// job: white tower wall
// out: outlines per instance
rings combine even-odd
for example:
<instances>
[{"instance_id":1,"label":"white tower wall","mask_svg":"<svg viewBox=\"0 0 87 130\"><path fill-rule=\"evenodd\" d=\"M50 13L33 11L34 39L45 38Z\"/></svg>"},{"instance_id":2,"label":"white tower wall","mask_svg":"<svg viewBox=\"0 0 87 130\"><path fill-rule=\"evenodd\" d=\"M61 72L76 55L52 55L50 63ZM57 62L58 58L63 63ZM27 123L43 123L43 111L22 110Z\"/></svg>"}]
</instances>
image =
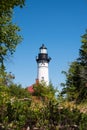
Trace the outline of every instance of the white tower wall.
<instances>
[{"instance_id":1,"label":"white tower wall","mask_svg":"<svg viewBox=\"0 0 87 130\"><path fill-rule=\"evenodd\" d=\"M37 71L38 69L37 75L38 73L37 77L39 81L39 82L43 82L43 81L47 84L45 85L49 85L49 74L48 67L48 63L38 63L38 66Z\"/></svg>"}]
</instances>

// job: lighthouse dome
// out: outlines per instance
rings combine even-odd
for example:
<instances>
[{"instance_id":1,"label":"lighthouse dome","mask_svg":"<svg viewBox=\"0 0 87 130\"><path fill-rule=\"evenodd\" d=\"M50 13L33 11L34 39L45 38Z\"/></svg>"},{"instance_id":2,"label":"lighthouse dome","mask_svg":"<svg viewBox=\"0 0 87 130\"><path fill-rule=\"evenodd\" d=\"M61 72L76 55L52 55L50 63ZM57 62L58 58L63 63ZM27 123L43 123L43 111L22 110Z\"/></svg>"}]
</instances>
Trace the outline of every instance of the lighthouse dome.
<instances>
[{"instance_id":1,"label":"lighthouse dome","mask_svg":"<svg viewBox=\"0 0 87 130\"><path fill-rule=\"evenodd\" d=\"M42 46L41 45L40 49L47 49L43 43Z\"/></svg>"}]
</instances>

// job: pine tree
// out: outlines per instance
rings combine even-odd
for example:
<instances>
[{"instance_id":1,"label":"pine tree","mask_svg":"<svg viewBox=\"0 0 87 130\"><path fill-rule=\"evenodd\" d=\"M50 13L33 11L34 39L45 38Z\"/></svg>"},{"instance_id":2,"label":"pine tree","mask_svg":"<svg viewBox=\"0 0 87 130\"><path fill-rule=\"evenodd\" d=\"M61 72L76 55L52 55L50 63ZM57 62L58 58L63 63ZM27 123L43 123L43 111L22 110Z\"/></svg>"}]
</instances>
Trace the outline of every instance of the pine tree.
<instances>
[{"instance_id":1,"label":"pine tree","mask_svg":"<svg viewBox=\"0 0 87 130\"><path fill-rule=\"evenodd\" d=\"M77 61L72 62L67 73L66 74L66 80L65 87L64 89L63 87L62 94L66 94L67 99L71 101L74 101L79 102L83 101L87 99L87 31L82 37L82 44L80 49L79 50L79 57L75 60Z\"/></svg>"}]
</instances>

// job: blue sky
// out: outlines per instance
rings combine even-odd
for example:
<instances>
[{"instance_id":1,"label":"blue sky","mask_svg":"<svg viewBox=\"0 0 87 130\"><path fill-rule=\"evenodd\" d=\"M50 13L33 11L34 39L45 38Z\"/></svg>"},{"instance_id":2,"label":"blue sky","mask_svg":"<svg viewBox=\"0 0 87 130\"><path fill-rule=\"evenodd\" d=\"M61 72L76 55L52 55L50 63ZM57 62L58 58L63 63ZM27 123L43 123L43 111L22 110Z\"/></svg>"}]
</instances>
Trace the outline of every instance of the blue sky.
<instances>
[{"instance_id":1,"label":"blue sky","mask_svg":"<svg viewBox=\"0 0 87 130\"><path fill-rule=\"evenodd\" d=\"M22 85L24 87L28 86L34 83L36 78L37 78L37 64L35 58L37 56L39 49L43 42L48 49L48 53L49 55L52 59L50 63L49 64L49 74L50 80L53 84L54 86L59 88L60 90L60 84L61 82L65 82L65 77L61 72L62 70L67 71L69 67L69 64L77 58L81 44L81 35L85 34L84 33L87 28L87 0L26 0L25 8L21 9L17 7L14 11L13 21L21 28L21 30L20 34L22 35L23 39L22 43L18 45L18 46L15 53L14 53L13 57L10 57L8 62L6 63L8 72L11 71L15 76L15 82Z\"/></svg>"}]
</instances>

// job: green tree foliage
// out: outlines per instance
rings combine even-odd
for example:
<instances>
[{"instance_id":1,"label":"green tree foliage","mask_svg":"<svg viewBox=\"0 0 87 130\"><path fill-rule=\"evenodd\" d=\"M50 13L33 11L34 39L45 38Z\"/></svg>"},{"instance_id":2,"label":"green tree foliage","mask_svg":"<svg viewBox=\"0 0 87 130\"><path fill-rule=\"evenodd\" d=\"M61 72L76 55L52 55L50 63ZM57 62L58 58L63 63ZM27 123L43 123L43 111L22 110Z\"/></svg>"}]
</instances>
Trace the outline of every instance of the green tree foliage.
<instances>
[{"instance_id":1,"label":"green tree foliage","mask_svg":"<svg viewBox=\"0 0 87 130\"><path fill-rule=\"evenodd\" d=\"M45 86L47 85L43 83L37 83L39 84L35 84L34 87L34 94L33 95L37 96L41 98L42 98L42 100L48 99L55 98L56 89L54 89L53 84L52 86L51 82L49 86Z\"/></svg>"},{"instance_id":2,"label":"green tree foliage","mask_svg":"<svg viewBox=\"0 0 87 130\"><path fill-rule=\"evenodd\" d=\"M3 16L0 17L0 63L3 64L4 64L4 60L7 58L5 57L11 54L12 55L16 48L16 47L20 41L21 39L21 37L16 33L21 30L19 28L19 27L11 22L11 17L13 16L9 16L7 13L7 16L4 16L4 13Z\"/></svg>"},{"instance_id":3,"label":"green tree foliage","mask_svg":"<svg viewBox=\"0 0 87 130\"><path fill-rule=\"evenodd\" d=\"M7 0L9 1L4 0L0 0L0 66L1 68L3 64L4 66L4 60L5 60L7 56L11 54L11 55L15 52L16 48L16 47L21 40L21 36L19 35L18 34L18 33L20 30L18 26L12 23L12 16L13 8L16 6L20 6L21 8L24 4L24 0L11 0L13 1Z\"/></svg>"},{"instance_id":4,"label":"green tree foliage","mask_svg":"<svg viewBox=\"0 0 87 130\"><path fill-rule=\"evenodd\" d=\"M37 109L39 108L37 108L36 113L33 113L32 115L37 113L38 114L37 117L39 117L35 119L37 120L36 122L35 127L38 127L39 129L40 130L44 129L47 130L74 130L72 129L81 130L85 130L85 129L87 126L87 114L81 113L78 109L74 108L70 109L70 108L61 107L59 103L57 101L51 100L41 108Z\"/></svg>"},{"instance_id":5,"label":"green tree foliage","mask_svg":"<svg viewBox=\"0 0 87 130\"><path fill-rule=\"evenodd\" d=\"M79 60L81 64L85 66L86 64L87 66L87 30L86 32L82 37L82 44L79 54L80 56L78 60Z\"/></svg>"},{"instance_id":6,"label":"green tree foliage","mask_svg":"<svg viewBox=\"0 0 87 130\"><path fill-rule=\"evenodd\" d=\"M62 91L62 94L66 94L68 100L69 99L70 101L74 101L77 100L78 96L79 93L77 92L79 92L81 88L80 87L81 83L81 79L79 74L80 72L80 66L78 62L76 60L75 62L71 62L73 63L71 64L69 69L68 72L67 74L66 72L66 82L65 86Z\"/></svg>"},{"instance_id":7,"label":"green tree foliage","mask_svg":"<svg viewBox=\"0 0 87 130\"><path fill-rule=\"evenodd\" d=\"M0 14L4 14L2 13L9 11L12 7L12 9L16 6L18 6L23 7L24 3L25 0L11 0L13 1L9 0L8 1L6 0L0 0Z\"/></svg>"},{"instance_id":8,"label":"green tree foliage","mask_svg":"<svg viewBox=\"0 0 87 130\"><path fill-rule=\"evenodd\" d=\"M22 88L22 86L20 85L15 84L11 84L9 87L10 94L12 97L16 97L20 99L23 98L29 98L30 96L30 95L26 88Z\"/></svg>"},{"instance_id":9,"label":"green tree foliage","mask_svg":"<svg viewBox=\"0 0 87 130\"><path fill-rule=\"evenodd\" d=\"M4 71L3 72L1 67L0 70L0 85L3 86L1 85L10 86L12 83L13 85L13 79L16 77L11 73L12 72L8 73Z\"/></svg>"},{"instance_id":10,"label":"green tree foliage","mask_svg":"<svg viewBox=\"0 0 87 130\"><path fill-rule=\"evenodd\" d=\"M30 130L33 130L34 127L36 127L40 130L44 129L47 130L51 130L64 129L69 129L74 128L80 130L85 130L85 129L87 126L87 115L86 113L82 113L77 109L76 108L64 107L60 106L60 102L58 100L54 100L54 98L49 98L48 103L45 99L42 107L38 102L36 105L32 106L32 102L30 94L29 96L26 89L22 89L21 86L17 85L12 85L8 87L4 86L0 86L0 130L22 130L25 128L30 127Z\"/></svg>"},{"instance_id":11,"label":"green tree foliage","mask_svg":"<svg viewBox=\"0 0 87 130\"><path fill-rule=\"evenodd\" d=\"M16 85L13 87L0 86L0 129L3 130L10 130L8 129L16 130L20 130L25 124L27 119L27 115L29 110L29 108L31 104L31 98L28 92L26 91L28 90L23 89L20 87ZM15 91L14 93L13 95L13 91ZM20 96L17 95L19 94Z\"/></svg>"},{"instance_id":12,"label":"green tree foliage","mask_svg":"<svg viewBox=\"0 0 87 130\"><path fill-rule=\"evenodd\" d=\"M79 51L80 58L79 56L78 61L80 63L82 67L81 70L80 75L85 85L86 85L87 81L87 30L86 32L82 37L82 45L80 50Z\"/></svg>"},{"instance_id":13,"label":"green tree foliage","mask_svg":"<svg viewBox=\"0 0 87 130\"><path fill-rule=\"evenodd\" d=\"M66 94L68 100L72 101L81 102L86 100L87 98L87 31L82 37L82 43L81 47L79 51L79 57L76 61L72 62L69 69L67 73L65 73L66 75L66 80L65 87L63 89L62 94Z\"/></svg>"}]
</instances>

